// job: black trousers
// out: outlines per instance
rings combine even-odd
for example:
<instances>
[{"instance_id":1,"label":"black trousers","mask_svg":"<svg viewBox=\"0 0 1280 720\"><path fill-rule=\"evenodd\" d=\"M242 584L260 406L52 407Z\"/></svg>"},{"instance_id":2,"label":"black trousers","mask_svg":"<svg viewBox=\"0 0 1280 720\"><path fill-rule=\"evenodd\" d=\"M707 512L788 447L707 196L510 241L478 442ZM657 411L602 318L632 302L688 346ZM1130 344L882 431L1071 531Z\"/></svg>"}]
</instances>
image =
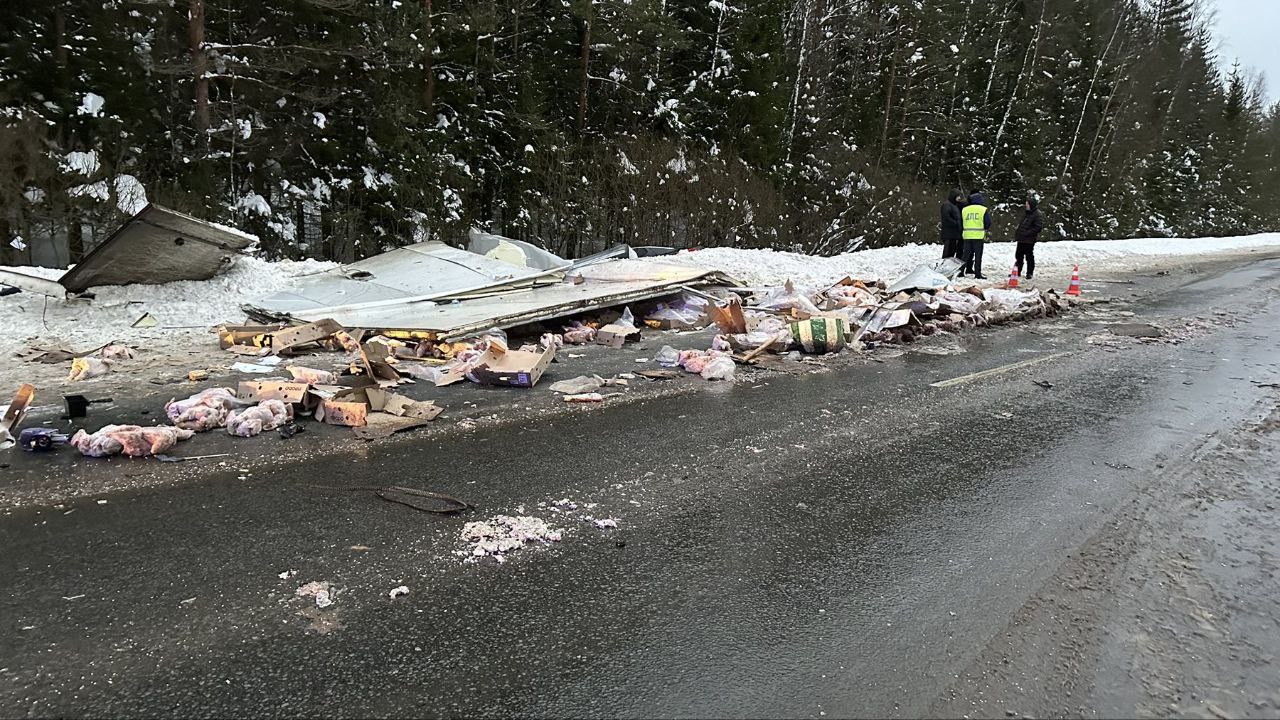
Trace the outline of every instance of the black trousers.
<instances>
[{"instance_id":1,"label":"black trousers","mask_svg":"<svg viewBox=\"0 0 1280 720\"><path fill-rule=\"evenodd\" d=\"M1024 277L1027 279L1032 279L1035 269L1034 242L1017 242L1015 250L1015 262L1020 276ZM1026 266L1025 276L1023 273L1024 259Z\"/></svg>"},{"instance_id":2,"label":"black trousers","mask_svg":"<svg viewBox=\"0 0 1280 720\"><path fill-rule=\"evenodd\" d=\"M982 275L982 261L984 244L984 240L964 240L961 260L965 263L961 270L962 273L970 273L976 275Z\"/></svg>"},{"instance_id":3,"label":"black trousers","mask_svg":"<svg viewBox=\"0 0 1280 720\"><path fill-rule=\"evenodd\" d=\"M943 246L942 258L960 257L962 249L962 240L959 238L945 238L942 240Z\"/></svg>"}]
</instances>

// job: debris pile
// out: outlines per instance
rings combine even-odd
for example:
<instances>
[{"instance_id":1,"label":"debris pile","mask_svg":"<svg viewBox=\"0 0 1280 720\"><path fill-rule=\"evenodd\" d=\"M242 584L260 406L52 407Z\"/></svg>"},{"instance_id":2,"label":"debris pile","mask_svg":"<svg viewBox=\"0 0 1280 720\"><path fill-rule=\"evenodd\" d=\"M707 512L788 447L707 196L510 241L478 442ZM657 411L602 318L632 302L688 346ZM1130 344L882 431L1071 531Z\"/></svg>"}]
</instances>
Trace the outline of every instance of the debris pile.
<instances>
[{"instance_id":1,"label":"debris pile","mask_svg":"<svg viewBox=\"0 0 1280 720\"><path fill-rule=\"evenodd\" d=\"M1046 291L985 287L952 280L958 266L952 261L921 266L893 283L846 278L826 288L806 289L789 280L778 286L748 288L721 272L639 260L626 246L576 261L564 260L526 243L480 233L467 251L436 242L413 245L307 277L300 285L246 311L255 324L220 324L216 329L219 346L235 359L229 370L254 376L171 399L164 407L167 427L110 424L93 433L81 428L68 442L83 454L98 457L120 454L136 457L162 454L193 434L225 428L227 435L248 439L276 429L285 440L304 429L301 418L352 429L357 438L371 440L425 425L444 412L435 402L410 398L403 386L421 382L440 388L465 382L509 388L534 388L566 345L584 351L566 353L570 359L622 349L641 340L645 330L663 332L670 343L634 362L662 367L607 377L594 373L559 379L549 386L566 403L597 404L622 393L636 377L662 381L694 374L707 381L734 382L747 366L795 372L823 356L911 342L925 336L1056 314L1074 301ZM69 381L101 377L136 356L133 348L114 342L81 353L62 347L27 349L28 360L71 364ZM500 554L526 542L559 534L532 518L502 516L467 526L477 555ZM28 435L28 450L53 450L61 443L57 433ZM66 396L68 418L85 417L88 404L111 400ZM220 253L193 253L191 273L204 274ZM1171 341L1178 334L1117 328L1112 333ZM700 335L699 347L680 346L681 334L710 327L717 333ZM189 370L186 382L203 382L218 370ZM21 414L6 421L0 440L9 443ZM507 328L522 328L524 344L513 350ZM216 231L177 217L188 234ZM138 242L151 242L143 226L133 221Z\"/></svg>"},{"instance_id":2,"label":"debris pile","mask_svg":"<svg viewBox=\"0 0 1280 720\"><path fill-rule=\"evenodd\" d=\"M714 303L696 304L687 296L679 307L685 311L683 318L693 323L693 306L703 311L696 322L716 325L720 333L713 338L708 349L678 349L666 344L652 358L663 368L679 367L708 379L734 380L734 365L773 365L767 356L795 352L811 355L825 355L851 349L860 351L881 344L901 344L941 332L958 333L965 329L1053 315L1066 308L1068 301L1049 291L982 287L954 282L940 270L925 264L892 285L846 278L833 286L814 292L802 292L789 280L783 286L742 291L748 297L740 302L735 295ZM942 269L953 273L956 267L940 263Z\"/></svg>"}]
</instances>

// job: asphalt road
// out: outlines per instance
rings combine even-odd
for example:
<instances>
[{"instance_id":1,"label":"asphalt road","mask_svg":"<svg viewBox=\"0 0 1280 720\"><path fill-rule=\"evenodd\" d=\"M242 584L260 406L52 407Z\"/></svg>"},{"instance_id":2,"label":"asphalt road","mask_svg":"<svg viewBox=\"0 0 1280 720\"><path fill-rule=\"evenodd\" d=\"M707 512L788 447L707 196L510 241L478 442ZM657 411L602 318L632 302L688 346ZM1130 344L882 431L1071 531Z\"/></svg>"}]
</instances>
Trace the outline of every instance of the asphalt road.
<instances>
[{"instance_id":1,"label":"asphalt road","mask_svg":"<svg viewBox=\"0 0 1280 720\"><path fill-rule=\"evenodd\" d=\"M352 716L906 716L923 714L970 691L961 679L1083 547L1115 522L1117 509L1139 497L1157 503L1167 470L1183 465L1203 438L1236 426L1275 398L1257 385L1280 377L1280 261L1272 259L1188 277L1152 295L1054 320L971 335L942 346L832 371L727 385L499 426L334 454L261 470L245 461L183 483L12 511L0 520L0 628L0 706L17 715ZM466 561L458 534L464 522L500 513L535 515L567 530L563 542L514 552L505 563ZM393 483L452 493L480 508L469 517L429 516L351 488ZM1085 342L1129 313L1164 326L1205 318L1181 343ZM322 612L293 591L313 579L333 583L336 604ZM929 383L1036 358L1049 358L1027 367L942 389ZM588 502L593 516L617 518L618 530L600 530L581 520ZM550 507L566 497L583 509L566 514ZM411 593L392 600L387 592L403 583Z\"/></svg>"}]
</instances>

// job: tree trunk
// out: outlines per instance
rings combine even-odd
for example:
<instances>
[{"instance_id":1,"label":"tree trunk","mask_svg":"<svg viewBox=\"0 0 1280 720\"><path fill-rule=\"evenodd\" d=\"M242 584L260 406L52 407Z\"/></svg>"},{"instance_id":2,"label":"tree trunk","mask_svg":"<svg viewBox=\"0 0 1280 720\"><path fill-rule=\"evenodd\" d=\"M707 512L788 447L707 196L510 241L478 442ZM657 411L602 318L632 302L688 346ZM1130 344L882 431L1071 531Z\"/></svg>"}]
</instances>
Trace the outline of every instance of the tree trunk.
<instances>
[{"instance_id":1,"label":"tree trunk","mask_svg":"<svg viewBox=\"0 0 1280 720\"><path fill-rule=\"evenodd\" d=\"M1013 107L1026 75L1032 74L1038 59L1038 49L1043 27L1046 2L1042 2L1040 15L1037 23L1033 40L1026 53L1013 89L1008 99L1004 113L994 139L991 156L986 169L988 176L980 179L983 183L987 182L994 171L996 156Z\"/></svg>"},{"instance_id":2,"label":"tree trunk","mask_svg":"<svg viewBox=\"0 0 1280 720\"><path fill-rule=\"evenodd\" d=\"M577 128L580 134L585 131L586 117L588 106L589 90L590 41L592 17L590 6L588 5L588 14L583 19L583 23L581 47L581 72Z\"/></svg>"},{"instance_id":3,"label":"tree trunk","mask_svg":"<svg viewBox=\"0 0 1280 720\"><path fill-rule=\"evenodd\" d=\"M190 0L189 15L189 46L191 55L193 75L195 83L195 105L194 118L198 147L202 149L208 148L208 130L210 126L209 95L209 85L207 75L208 59L205 47L205 0Z\"/></svg>"},{"instance_id":4,"label":"tree trunk","mask_svg":"<svg viewBox=\"0 0 1280 720\"><path fill-rule=\"evenodd\" d=\"M885 147L887 143L888 132L892 107L893 91L896 80L897 58L895 50L891 56L891 63L886 86L882 128L876 165L878 171L884 158Z\"/></svg>"},{"instance_id":5,"label":"tree trunk","mask_svg":"<svg viewBox=\"0 0 1280 720\"><path fill-rule=\"evenodd\" d=\"M800 113L800 94L806 70L809 16L811 11L810 4L807 0L802 0L801 4L803 10L798 49L798 57L790 109L791 120L787 136L787 150L785 156L785 163L790 164L797 123Z\"/></svg>"},{"instance_id":6,"label":"tree trunk","mask_svg":"<svg viewBox=\"0 0 1280 720\"><path fill-rule=\"evenodd\" d=\"M1124 22L1124 10L1121 9L1113 32L1097 63L1081 108L1081 112L1068 150L1064 158L1063 168L1059 174L1059 184L1065 186L1068 181L1067 176L1072 156L1077 145L1093 92L1107 56ZM1100 118L1099 123L1103 122L1106 118Z\"/></svg>"},{"instance_id":7,"label":"tree trunk","mask_svg":"<svg viewBox=\"0 0 1280 720\"><path fill-rule=\"evenodd\" d=\"M424 43L425 47L423 62L424 73L423 100L424 107L430 112L433 106L435 93L435 76L433 63L434 49L432 9L432 0L422 0L423 24Z\"/></svg>"}]
</instances>

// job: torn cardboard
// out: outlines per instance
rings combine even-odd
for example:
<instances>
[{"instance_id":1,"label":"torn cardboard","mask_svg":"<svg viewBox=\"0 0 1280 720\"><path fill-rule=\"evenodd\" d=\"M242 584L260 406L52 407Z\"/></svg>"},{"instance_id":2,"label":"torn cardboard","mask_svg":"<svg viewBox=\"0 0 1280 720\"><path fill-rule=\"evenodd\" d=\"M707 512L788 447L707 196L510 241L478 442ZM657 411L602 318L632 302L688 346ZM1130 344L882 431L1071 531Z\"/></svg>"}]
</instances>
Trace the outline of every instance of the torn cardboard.
<instances>
[{"instance_id":1,"label":"torn cardboard","mask_svg":"<svg viewBox=\"0 0 1280 720\"><path fill-rule=\"evenodd\" d=\"M255 403L265 400L279 400L289 403L303 403L311 387L308 383L292 381L266 380L259 381L241 381L238 386L237 398Z\"/></svg>"},{"instance_id":2,"label":"torn cardboard","mask_svg":"<svg viewBox=\"0 0 1280 720\"><path fill-rule=\"evenodd\" d=\"M316 343L331 337L345 329L332 319L323 319L302 325L286 327L271 334L270 346L275 353L282 353L307 344Z\"/></svg>"},{"instance_id":3,"label":"torn cardboard","mask_svg":"<svg viewBox=\"0 0 1280 720\"><path fill-rule=\"evenodd\" d=\"M428 401L415 401L402 395L394 393L388 393L382 403L381 411L399 417L404 417L429 421L433 420L443 412L442 408Z\"/></svg>"},{"instance_id":4,"label":"torn cardboard","mask_svg":"<svg viewBox=\"0 0 1280 720\"><path fill-rule=\"evenodd\" d=\"M368 415L365 425L354 428L357 437L366 440L382 439L396 433L426 425L430 421L423 419L397 416L382 412L373 412Z\"/></svg>"},{"instance_id":5,"label":"torn cardboard","mask_svg":"<svg viewBox=\"0 0 1280 720\"><path fill-rule=\"evenodd\" d=\"M716 305L708 305L708 313L711 319L715 323L722 334L728 335L743 334L747 332L746 321L740 301L735 295L724 308Z\"/></svg>"}]
</instances>

